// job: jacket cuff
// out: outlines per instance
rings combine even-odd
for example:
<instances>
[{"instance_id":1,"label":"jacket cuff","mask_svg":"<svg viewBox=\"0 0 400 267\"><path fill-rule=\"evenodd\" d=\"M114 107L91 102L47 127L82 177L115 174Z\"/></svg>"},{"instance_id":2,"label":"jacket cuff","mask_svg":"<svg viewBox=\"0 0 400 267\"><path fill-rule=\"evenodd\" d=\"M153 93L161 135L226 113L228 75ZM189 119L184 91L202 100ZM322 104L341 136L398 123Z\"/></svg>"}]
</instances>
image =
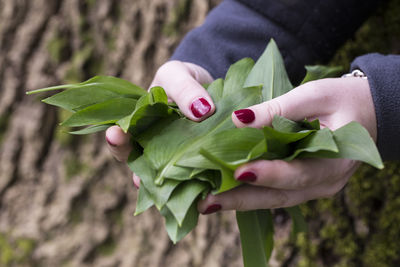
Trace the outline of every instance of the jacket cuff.
<instances>
[{"instance_id":1,"label":"jacket cuff","mask_svg":"<svg viewBox=\"0 0 400 267\"><path fill-rule=\"evenodd\" d=\"M377 123L377 145L381 155L384 160L393 160L400 159L400 77L400 55L383 55L374 53L361 56L355 59L351 65L351 70L359 69L367 75L375 108Z\"/></svg>"}]
</instances>

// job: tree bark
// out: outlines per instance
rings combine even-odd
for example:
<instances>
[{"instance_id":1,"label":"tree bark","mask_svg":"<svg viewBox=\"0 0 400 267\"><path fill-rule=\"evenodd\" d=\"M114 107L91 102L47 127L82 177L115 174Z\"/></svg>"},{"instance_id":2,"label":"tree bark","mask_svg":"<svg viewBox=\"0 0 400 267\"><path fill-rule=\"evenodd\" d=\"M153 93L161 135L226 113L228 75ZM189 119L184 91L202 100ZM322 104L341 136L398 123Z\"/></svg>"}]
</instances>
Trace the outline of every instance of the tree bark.
<instances>
[{"instance_id":1,"label":"tree bark","mask_svg":"<svg viewBox=\"0 0 400 267\"><path fill-rule=\"evenodd\" d=\"M136 193L131 180L131 173L124 164L116 162L107 151L103 134L81 137L68 136L57 124L65 114L40 102L37 96L25 96L25 91L62 83L82 81L96 74L120 76L144 87L148 86L157 68L166 61L179 41L188 30L200 24L208 12L219 1L183 0L142 0L130 1L100 0L96 1L60 0L1 0L0 5L0 215L0 244L1 266L216 266L241 266L241 259L238 235L233 213L225 213L207 217L201 216L197 229L176 246L168 240L161 216L154 209L134 218Z\"/></svg>"}]
</instances>

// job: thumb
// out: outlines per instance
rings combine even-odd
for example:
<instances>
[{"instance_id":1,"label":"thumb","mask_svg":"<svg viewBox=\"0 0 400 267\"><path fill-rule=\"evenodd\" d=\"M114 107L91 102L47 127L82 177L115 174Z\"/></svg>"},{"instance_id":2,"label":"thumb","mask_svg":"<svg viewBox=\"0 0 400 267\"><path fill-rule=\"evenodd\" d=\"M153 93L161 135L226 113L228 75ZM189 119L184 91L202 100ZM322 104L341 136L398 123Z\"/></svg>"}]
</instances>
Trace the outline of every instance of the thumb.
<instances>
[{"instance_id":1,"label":"thumb","mask_svg":"<svg viewBox=\"0 0 400 267\"><path fill-rule=\"evenodd\" d=\"M214 104L208 92L203 88L202 83L209 83L213 81L212 77L206 70L201 67L191 63L176 61L170 61L163 65L157 72L151 86L160 86L164 88L169 98L173 100L178 106L182 113L188 118L194 121L200 121L211 115L215 110Z\"/></svg>"},{"instance_id":2,"label":"thumb","mask_svg":"<svg viewBox=\"0 0 400 267\"><path fill-rule=\"evenodd\" d=\"M264 126L270 126L275 115L282 116L294 121L299 121L308 118L314 118L324 114L326 114L327 109L321 100L318 91L311 83L307 83L298 87L283 95L268 101L243 109L237 110L232 113L232 120L237 127L247 127L260 128Z\"/></svg>"}]
</instances>

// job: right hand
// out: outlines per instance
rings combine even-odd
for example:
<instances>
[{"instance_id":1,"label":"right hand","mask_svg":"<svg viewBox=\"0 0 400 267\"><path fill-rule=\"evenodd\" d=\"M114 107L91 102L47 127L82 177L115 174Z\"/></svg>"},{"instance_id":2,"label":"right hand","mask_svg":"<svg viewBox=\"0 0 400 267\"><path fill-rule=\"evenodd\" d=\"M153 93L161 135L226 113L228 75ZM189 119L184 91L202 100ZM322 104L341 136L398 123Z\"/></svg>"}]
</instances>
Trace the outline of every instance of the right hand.
<instances>
[{"instance_id":1,"label":"right hand","mask_svg":"<svg viewBox=\"0 0 400 267\"><path fill-rule=\"evenodd\" d=\"M215 106L211 98L208 93L201 84L210 83L213 81L212 76L203 68L197 65L190 63L178 61L169 61L159 68L151 84L150 88L157 86L164 88L169 99L175 102L178 106L181 112L188 118L194 121L201 121L213 114L215 110ZM119 126L112 126L106 130L106 138L110 152L118 160L123 162L127 160L131 150L130 135L123 132ZM133 174L133 182L138 189L140 182L140 178Z\"/></svg>"}]
</instances>

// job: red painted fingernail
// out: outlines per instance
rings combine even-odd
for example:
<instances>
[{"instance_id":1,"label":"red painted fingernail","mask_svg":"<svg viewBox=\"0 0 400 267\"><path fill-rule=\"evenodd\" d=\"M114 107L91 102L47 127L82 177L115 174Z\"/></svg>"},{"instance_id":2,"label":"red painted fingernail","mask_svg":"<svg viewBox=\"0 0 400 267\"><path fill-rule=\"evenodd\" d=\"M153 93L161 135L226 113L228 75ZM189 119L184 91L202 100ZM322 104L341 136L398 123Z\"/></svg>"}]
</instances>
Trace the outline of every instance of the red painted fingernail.
<instances>
[{"instance_id":1,"label":"red painted fingernail","mask_svg":"<svg viewBox=\"0 0 400 267\"><path fill-rule=\"evenodd\" d=\"M191 110L193 114L196 118L200 118L207 114L211 109L211 106L206 99L202 98L200 98L192 102L191 106Z\"/></svg>"},{"instance_id":2,"label":"red painted fingernail","mask_svg":"<svg viewBox=\"0 0 400 267\"><path fill-rule=\"evenodd\" d=\"M245 182L253 182L257 179L257 175L256 177L255 173L249 171L247 172L242 173L238 178L237 176L237 180Z\"/></svg>"},{"instance_id":3,"label":"red painted fingernail","mask_svg":"<svg viewBox=\"0 0 400 267\"><path fill-rule=\"evenodd\" d=\"M239 110L234 111L234 113L239 120L243 123L249 123L255 120L255 116L254 112L250 109L241 109Z\"/></svg>"},{"instance_id":4,"label":"red painted fingernail","mask_svg":"<svg viewBox=\"0 0 400 267\"><path fill-rule=\"evenodd\" d=\"M222 206L219 204L213 204L209 206L208 206L206 210L203 212L201 213L204 214L210 214L218 211L221 210Z\"/></svg>"},{"instance_id":5,"label":"red painted fingernail","mask_svg":"<svg viewBox=\"0 0 400 267\"><path fill-rule=\"evenodd\" d=\"M106 135L106 140L109 145L114 147L118 146L117 145L110 141L108 137Z\"/></svg>"}]
</instances>

